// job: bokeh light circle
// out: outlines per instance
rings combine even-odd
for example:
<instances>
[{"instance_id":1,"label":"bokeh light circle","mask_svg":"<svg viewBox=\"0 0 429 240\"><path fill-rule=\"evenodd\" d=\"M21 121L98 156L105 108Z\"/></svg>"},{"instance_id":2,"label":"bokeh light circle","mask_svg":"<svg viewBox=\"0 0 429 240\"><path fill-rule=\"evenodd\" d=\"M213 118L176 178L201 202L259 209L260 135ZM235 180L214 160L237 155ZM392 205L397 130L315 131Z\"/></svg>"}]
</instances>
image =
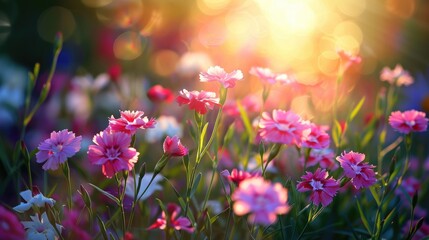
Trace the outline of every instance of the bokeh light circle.
<instances>
[{"instance_id":1,"label":"bokeh light circle","mask_svg":"<svg viewBox=\"0 0 429 240\"><path fill-rule=\"evenodd\" d=\"M56 32L61 32L64 40L68 39L74 32L76 27L76 23L73 15L71 11L65 8L57 6L55 6L47 9L41 14L38 20L38 24L37 24L39 36L43 39L49 42L53 42L55 38Z\"/></svg>"},{"instance_id":2,"label":"bokeh light circle","mask_svg":"<svg viewBox=\"0 0 429 240\"><path fill-rule=\"evenodd\" d=\"M115 57L122 60L133 60L140 56L142 53L142 41L141 37L138 33L131 31L127 31L118 36L114 41L113 50Z\"/></svg>"}]
</instances>

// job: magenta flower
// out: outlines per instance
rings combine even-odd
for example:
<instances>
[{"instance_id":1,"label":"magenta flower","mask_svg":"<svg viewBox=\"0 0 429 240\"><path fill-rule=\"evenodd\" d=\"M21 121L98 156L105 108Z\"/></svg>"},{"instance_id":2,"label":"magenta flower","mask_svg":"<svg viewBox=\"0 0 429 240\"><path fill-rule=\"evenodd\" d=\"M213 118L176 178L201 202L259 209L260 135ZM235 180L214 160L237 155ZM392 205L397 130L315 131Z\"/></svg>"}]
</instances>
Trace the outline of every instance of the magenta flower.
<instances>
[{"instance_id":1,"label":"magenta flower","mask_svg":"<svg viewBox=\"0 0 429 240\"><path fill-rule=\"evenodd\" d=\"M248 222L264 225L268 225L275 222L278 214L284 214L289 211L290 207L287 203L288 196L287 189L283 188L280 183L273 184L265 180L261 177L256 177L254 178L250 178L243 180L233 194L231 199L234 201L233 210L235 214L240 216L250 214L248 218Z\"/></svg>"},{"instance_id":2,"label":"magenta flower","mask_svg":"<svg viewBox=\"0 0 429 240\"><path fill-rule=\"evenodd\" d=\"M375 177L375 172L372 170L375 166L362 162L365 158L365 154L355 152L351 151L347 153L344 151L340 157L339 155L336 159L340 164L344 171L345 177L351 178L351 182L356 189L365 188L370 186L374 184L377 180Z\"/></svg>"},{"instance_id":3,"label":"magenta flower","mask_svg":"<svg viewBox=\"0 0 429 240\"><path fill-rule=\"evenodd\" d=\"M147 97L153 102L164 102L162 101L170 102L174 100L174 96L171 90L163 87L160 85L156 85L152 87L147 91Z\"/></svg>"},{"instance_id":4,"label":"magenta flower","mask_svg":"<svg viewBox=\"0 0 429 240\"><path fill-rule=\"evenodd\" d=\"M426 131L428 123L428 118L425 118L426 114L423 112L418 111L414 110L409 110L402 112L398 111L392 112L390 116L389 117L389 123L395 130L405 134L407 134L411 132L421 132Z\"/></svg>"},{"instance_id":5,"label":"magenta flower","mask_svg":"<svg viewBox=\"0 0 429 240\"><path fill-rule=\"evenodd\" d=\"M110 117L109 122L109 126L112 131L117 132L124 132L130 134L135 134L135 132L139 129L143 129L152 128L155 126L156 122L153 118L149 120L147 116L143 117L144 113L143 111L130 111L126 110L128 111L120 111L121 118L116 119L112 116Z\"/></svg>"},{"instance_id":6,"label":"magenta flower","mask_svg":"<svg viewBox=\"0 0 429 240\"><path fill-rule=\"evenodd\" d=\"M302 136L301 142L301 146L304 147L316 149L323 149L329 147L330 141L330 136L326 133L327 127L323 126L318 126L315 124L311 123L309 129L305 130Z\"/></svg>"},{"instance_id":7,"label":"magenta flower","mask_svg":"<svg viewBox=\"0 0 429 240\"><path fill-rule=\"evenodd\" d=\"M0 204L0 235L2 239L15 240L19 240L26 239L26 235L24 230L24 226L21 224L16 215L2 206Z\"/></svg>"},{"instance_id":8,"label":"magenta flower","mask_svg":"<svg viewBox=\"0 0 429 240\"><path fill-rule=\"evenodd\" d=\"M222 171L221 174L224 177L231 181L238 186L243 181L250 178L258 177L261 176L257 173L251 173L244 171L236 169L232 169L231 173L227 170Z\"/></svg>"},{"instance_id":9,"label":"magenta flower","mask_svg":"<svg viewBox=\"0 0 429 240\"><path fill-rule=\"evenodd\" d=\"M163 144L163 146L164 154L169 156L178 157L184 156L188 154L188 150L185 146L181 144L180 139L176 136L171 137L167 136Z\"/></svg>"},{"instance_id":10,"label":"magenta flower","mask_svg":"<svg viewBox=\"0 0 429 240\"><path fill-rule=\"evenodd\" d=\"M387 67L383 68L380 75L380 79L383 81L387 81L391 85L395 84L396 86L400 86L405 85L403 86L408 86L414 83L414 81L413 77L409 74L409 72L403 69L401 65L397 64L393 70Z\"/></svg>"},{"instance_id":11,"label":"magenta flower","mask_svg":"<svg viewBox=\"0 0 429 240\"><path fill-rule=\"evenodd\" d=\"M303 156L300 160L303 166L305 162L306 167L316 166L318 163L321 168L326 169L335 170L338 168L338 164L336 163L334 158L335 156L334 151L331 149L327 148L325 149L312 149L307 159L306 160Z\"/></svg>"},{"instance_id":12,"label":"magenta flower","mask_svg":"<svg viewBox=\"0 0 429 240\"><path fill-rule=\"evenodd\" d=\"M45 162L42 168L45 170L54 170L58 169L59 165L65 162L69 158L73 156L80 150L81 146L81 136L75 137L74 133L65 129L58 132L52 131L49 138L47 139L38 146L39 151L36 155L36 160L39 164Z\"/></svg>"},{"instance_id":13,"label":"magenta flower","mask_svg":"<svg viewBox=\"0 0 429 240\"><path fill-rule=\"evenodd\" d=\"M329 205L332 201L334 197L339 189L339 182L332 177L328 178L329 176L328 172L324 169L318 168L314 173L308 172L300 178L304 181L298 182L297 188L298 192L313 191L310 196L310 200L316 205L322 204L325 207Z\"/></svg>"},{"instance_id":14,"label":"magenta flower","mask_svg":"<svg viewBox=\"0 0 429 240\"><path fill-rule=\"evenodd\" d=\"M280 83L283 84L289 84L295 82L295 80L293 77L289 76L286 74L277 74L272 72L269 68L257 67L252 67L249 73L259 78L262 82L270 84Z\"/></svg>"},{"instance_id":15,"label":"magenta flower","mask_svg":"<svg viewBox=\"0 0 429 240\"><path fill-rule=\"evenodd\" d=\"M285 144L300 144L303 134L304 130L308 129L309 125L302 120L300 116L291 111L273 110L272 118L268 113L264 112L260 121L259 126L259 134L262 139L268 142L280 143Z\"/></svg>"},{"instance_id":16,"label":"magenta flower","mask_svg":"<svg viewBox=\"0 0 429 240\"><path fill-rule=\"evenodd\" d=\"M102 172L106 177L110 178L116 173L123 170L129 171L133 168L135 163L137 162L139 153L134 148L130 147L131 139L131 135L123 132L113 132L106 130L94 136L93 141L96 145L90 145L88 151L88 157L91 163L95 165L102 165Z\"/></svg>"},{"instance_id":17,"label":"magenta flower","mask_svg":"<svg viewBox=\"0 0 429 240\"><path fill-rule=\"evenodd\" d=\"M147 228L147 230L158 229L164 230L167 226L179 231L179 230L183 230L192 233L194 230L191 223L188 218L184 217L178 217L178 214L179 216L181 210L179 206L173 203L169 203L167 206L168 218L167 220L165 212L162 212L161 218L158 218L152 225Z\"/></svg>"},{"instance_id":18,"label":"magenta flower","mask_svg":"<svg viewBox=\"0 0 429 240\"><path fill-rule=\"evenodd\" d=\"M243 75L241 71L239 70L235 70L230 73L224 72L226 71L222 68L218 66L212 66L214 67L209 67L209 69L205 72L200 73L199 77L201 82L208 82L217 81L222 84L224 88L231 88L235 86L236 82L236 81L241 80L243 79Z\"/></svg>"},{"instance_id":19,"label":"magenta flower","mask_svg":"<svg viewBox=\"0 0 429 240\"><path fill-rule=\"evenodd\" d=\"M189 105L189 109L194 110L201 114L205 114L207 111L207 109L213 109L215 105L216 106L220 106L219 102L219 98L216 98L216 94L213 92L200 91L202 92L194 91L189 92L185 89L184 89L178 93L181 95L176 98L176 101L181 105L185 104Z\"/></svg>"}]
</instances>

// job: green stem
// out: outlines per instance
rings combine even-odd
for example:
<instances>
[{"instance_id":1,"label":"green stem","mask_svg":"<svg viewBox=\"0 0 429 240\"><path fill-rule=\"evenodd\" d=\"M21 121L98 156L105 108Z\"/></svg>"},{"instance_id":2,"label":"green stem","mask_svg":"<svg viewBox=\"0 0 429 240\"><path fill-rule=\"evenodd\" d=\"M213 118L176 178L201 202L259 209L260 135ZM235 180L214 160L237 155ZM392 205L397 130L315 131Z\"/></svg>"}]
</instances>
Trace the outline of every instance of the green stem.
<instances>
[{"instance_id":1,"label":"green stem","mask_svg":"<svg viewBox=\"0 0 429 240\"><path fill-rule=\"evenodd\" d=\"M68 199L67 204L68 202L68 207L71 211L72 207L72 189L71 185L70 170L69 166L67 161L66 161L63 166L63 171L67 181Z\"/></svg>"}]
</instances>

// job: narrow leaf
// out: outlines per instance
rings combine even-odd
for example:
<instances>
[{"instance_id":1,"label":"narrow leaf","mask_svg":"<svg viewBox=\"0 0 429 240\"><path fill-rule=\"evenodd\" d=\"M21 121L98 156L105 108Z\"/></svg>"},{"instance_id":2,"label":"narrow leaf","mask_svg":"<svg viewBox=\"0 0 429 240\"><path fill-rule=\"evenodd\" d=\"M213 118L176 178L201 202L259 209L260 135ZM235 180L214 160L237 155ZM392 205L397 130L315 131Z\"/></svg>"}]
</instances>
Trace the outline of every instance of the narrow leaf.
<instances>
[{"instance_id":1,"label":"narrow leaf","mask_svg":"<svg viewBox=\"0 0 429 240\"><path fill-rule=\"evenodd\" d=\"M103 239L107 240L109 239L107 233L106 228L104 223L98 215L96 216L99 226L100 230L103 236Z\"/></svg>"},{"instance_id":2,"label":"narrow leaf","mask_svg":"<svg viewBox=\"0 0 429 240\"><path fill-rule=\"evenodd\" d=\"M380 206L381 202L379 198L378 194L374 186L372 186L369 188L372 195L377 204L377 206Z\"/></svg>"},{"instance_id":3,"label":"narrow leaf","mask_svg":"<svg viewBox=\"0 0 429 240\"><path fill-rule=\"evenodd\" d=\"M190 196L192 198L194 195L196 191L202 176L202 175L201 171L196 177L193 185L192 188Z\"/></svg>"},{"instance_id":4,"label":"narrow leaf","mask_svg":"<svg viewBox=\"0 0 429 240\"><path fill-rule=\"evenodd\" d=\"M243 122L247 133L249 137L249 139L253 139L251 138L252 134L252 127L248 116L245 110L241 104L242 103L237 102L237 106L239 110L241 118Z\"/></svg>"},{"instance_id":5,"label":"narrow leaf","mask_svg":"<svg viewBox=\"0 0 429 240\"><path fill-rule=\"evenodd\" d=\"M101 193L112 200L113 201L119 206L120 206L120 202L118 198L111 194L107 192L93 184L89 183L88 184L90 185L100 192Z\"/></svg>"},{"instance_id":6,"label":"narrow leaf","mask_svg":"<svg viewBox=\"0 0 429 240\"><path fill-rule=\"evenodd\" d=\"M356 116L359 112L362 107L364 102L365 102L365 97L362 97L358 104L355 107L350 114L348 119L350 120L348 121L352 121Z\"/></svg>"},{"instance_id":7,"label":"narrow leaf","mask_svg":"<svg viewBox=\"0 0 429 240\"><path fill-rule=\"evenodd\" d=\"M369 224L363 212L360 204L357 198L356 201L359 212L361 220L365 227L368 233L371 234L371 232Z\"/></svg>"}]
</instances>

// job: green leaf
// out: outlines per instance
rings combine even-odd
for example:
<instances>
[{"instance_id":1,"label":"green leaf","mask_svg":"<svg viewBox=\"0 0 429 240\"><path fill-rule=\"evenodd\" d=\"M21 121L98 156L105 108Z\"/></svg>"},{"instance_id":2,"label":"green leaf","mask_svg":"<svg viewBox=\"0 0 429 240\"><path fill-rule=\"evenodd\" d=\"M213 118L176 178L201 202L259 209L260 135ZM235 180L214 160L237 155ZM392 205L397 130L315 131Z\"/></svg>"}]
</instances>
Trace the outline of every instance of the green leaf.
<instances>
[{"instance_id":1,"label":"green leaf","mask_svg":"<svg viewBox=\"0 0 429 240\"><path fill-rule=\"evenodd\" d=\"M102 189L91 183L87 183L96 189L98 191L113 201L119 206L120 206L120 200L118 198L111 194L107 192Z\"/></svg>"},{"instance_id":2,"label":"green leaf","mask_svg":"<svg viewBox=\"0 0 429 240\"><path fill-rule=\"evenodd\" d=\"M341 127L340 123L336 120L335 120L333 129L332 130L332 138L336 147L338 148L339 146L339 142L341 131Z\"/></svg>"},{"instance_id":3,"label":"green leaf","mask_svg":"<svg viewBox=\"0 0 429 240\"><path fill-rule=\"evenodd\" d=\"M103 239L107 240L109 239L107 233L106 228L104 223L98 215L96 215L97 220L99 225L100 230L103 236Z\"/></svg>"},{"instance_id":4,"label":"green leaf","mask_svg":"<svg viewBox=\"0 0 429 240\"><path fill-rule=\"evenodd\" d=\"M83 186L84 185L80 185L80 193L85 204L85 205L88 209L92 209L92 205L90 197L87 191Z\"/></svg>"},{"instance_id":5,"label":"green leaf","mask_svg":"<svg viewBox=\"0 0 429 240\"><path fill-rule=\"evenodd\" d=\"M380 206L381 202L380 200L377 192L374 185L369 188L372 195L377 204L377 206Z\"/></svg>"},{"instance_id":6,"label":"green leaf","mask_svg":"<svg viewBox=\"0 0 429 240\"><path fill-rule=\"evenodd\" d=\"M196 191L202 176L202 174L203 173L199 172L195 179L194 183L191 190L190 197L191 198L193 197Z\"/></svg>"},{"instance_id":7,"label":"green leaf","mask_svg":"<svg viewBox=\"0 0 429 240\"><path fill-rule=\"evenodd\" d=\"M356 197L356 201L360 216L361 220L365 227L367 231L370 235L372 235L371 232L369 224L363 212L360 204L358 199Z\"/></svg>"},{"instance_id":8,"label":"green leaf","mask_svg":"<svg viewBox=\"0 0 429 240\"><path fill-rule=\"evenodd\" d=\"M227 132L226 132L224 137L223 140L223 146L228 145L229 145L229 143L233 137L234 135L235 125L233 122L228 128Z\"/></svg>"},{"instance_id":9,"label":"green leaf","mask_svg":"<svg viewBox=\"0 0 429 240\"><path fill-rule=\"evenodd\" d=\"M241 104L242 103L237 102L237 106L239 110L241 118L243 122L247 133L249 137L249 139L252 139L252 133L253 129L250 122L249 118L245 110Z\"/></svg>"},{"instance_id":10,"label":"green leaf","mask_svg":"<svg viewBox=\"0 0 429 240\"><path fill-rule=\"evenodd\" d=\"M359 112L362 107L364 102L365 102L365 97L366 96L362 97L358 104L355 107L350 114L348 118L348 121L352 121L356 116Z\"/></svg>"},{"instance_id":11,"label":"green leaf","mask_svg":"<svg viewBox=\"0 0 429 240\"><path fill-rule=\"evenodd\" d=\"M204 141L208 126L208 121L204 126L201 133L200 140L199 145L200 143L200 148L202 148Z\"/></svg>"}]
</instances>

